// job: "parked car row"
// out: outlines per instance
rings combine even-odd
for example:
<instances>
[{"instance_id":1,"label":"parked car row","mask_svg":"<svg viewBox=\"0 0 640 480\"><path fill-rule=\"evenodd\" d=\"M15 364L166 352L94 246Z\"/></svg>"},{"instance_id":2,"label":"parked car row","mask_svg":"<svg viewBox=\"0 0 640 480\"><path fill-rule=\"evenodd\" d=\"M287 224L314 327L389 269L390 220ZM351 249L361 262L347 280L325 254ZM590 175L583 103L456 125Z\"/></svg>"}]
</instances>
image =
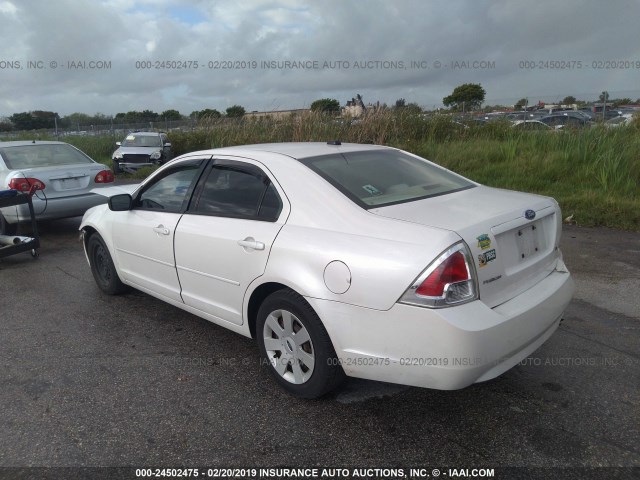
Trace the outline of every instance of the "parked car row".
<instances>
[{"instance_id":1,"label":"parked car row","mask_svg":"<svg viewBox=\"0 0 640 480\"><path fill-rule=\"evenodd\" d=\"M170 160L173 156L170 143L165 133L149 132L133 132L128 134L123 141L116 143L117 148L112 157L112 171L105 166L96 162L80 150L64 142L44 141L13 141L0 143L0 190L9 189L27 193L34 186L38 189L32 199L35 215L38 220L58 219L83 215L86 209L107 201L105 197L96 193L96 189L114 182L114 175L124 171L131 172L146 166L160 165ZM0 208L0 235L14 235L20 223L31 220L28 205L24 204L19 206Z\"/></svg>"},{"instance_id":2,"label":"parked car row","mask_svg":"<svg viewBox=\"0 0 640 480\"><path fill-rule=\"evenodd\" d=\"M551 113L539 110L540 111L533 111L489 114L482 117L473 118L475 121L486 122L498 120L508 120L512 123L513 128L520 130L533 130L546 131L557 130L567 128L579 128L592 127L598 124L595 120L594 114L584 110L577 110L555 111ZM618 111L606 112L607 120L601 124L608 128L631 124L634 118L634 112Z\"/></svg>"}]
</instances>

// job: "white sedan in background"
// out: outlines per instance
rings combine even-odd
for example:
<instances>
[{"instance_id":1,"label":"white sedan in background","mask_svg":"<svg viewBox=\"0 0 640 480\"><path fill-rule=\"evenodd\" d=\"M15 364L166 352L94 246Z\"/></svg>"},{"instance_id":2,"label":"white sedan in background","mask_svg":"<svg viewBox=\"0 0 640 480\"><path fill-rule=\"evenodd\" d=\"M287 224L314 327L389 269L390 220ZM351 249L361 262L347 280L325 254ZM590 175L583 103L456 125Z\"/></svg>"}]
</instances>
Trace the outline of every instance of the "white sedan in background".
<instances>
[{"instance_id":1,"label":"white sedan in background","mask_svg":"<svg viewBox=\"0 0 640 480\"><path fill-rule=\"evenodd\" d=\"M552 198L485 187L416 156L393 148L332 142L250 145L184 154L159 169L131 194L112 195L108 204L90 209L81 224L86 255L98 286L109 295L123 292L130 286L240 334L255 338L277 382L292 394L308 398L318 397L334 389L345 375L436 389L457 389L498 376L530 355L555 332L575 288L559 251L561 216L558 204Z\"/></svg>"}]
</instances>

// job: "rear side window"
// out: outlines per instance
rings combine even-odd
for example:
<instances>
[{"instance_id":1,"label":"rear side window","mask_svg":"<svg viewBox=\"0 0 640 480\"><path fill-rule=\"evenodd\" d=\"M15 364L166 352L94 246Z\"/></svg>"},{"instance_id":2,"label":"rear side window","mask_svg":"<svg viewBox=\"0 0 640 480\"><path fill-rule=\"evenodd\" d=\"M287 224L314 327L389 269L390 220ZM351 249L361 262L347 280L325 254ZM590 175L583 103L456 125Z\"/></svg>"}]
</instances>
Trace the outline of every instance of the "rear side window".
<instances>
[{"instance_id":1,"label":"rear side window","mask_svg":"<svg viewBox=\"0 0 640 480\"><path fill-rule=\"evenodd\" d=\"M262 173L258 168L251 165L242 166L234 165L214 165L206 179L196 205L193 211L197 213L210 215L271 221L276 221L282 209L282 203L275 188L267 176Z\"/></svg>"},{"instance_id":2,"label":"rear side window","mask_svg":"<svg viewBox=\"0 0 640 480\"><path fill-rule=\"evenodd\" d=\"M372 150L374 151L353 152L303 159L302 162L321 176L357 204L366 209L407 202L445 194L473 187L472 183L448 170L440 168L424 160L416 158L395 150Z\"/></svg>"},{"instance_id":3,"label":"rear side window","mask_svg":"<svg viewBox=\"0 0 640 480\"><path fill-rule=\"evenodd\" d=\"M8 147L0 148L0 154L10 170L19 169L45 167L80 164L94 163L93 160L72 146L65 144L32 144L28 145Z\"/></svg>"}]
</instances>

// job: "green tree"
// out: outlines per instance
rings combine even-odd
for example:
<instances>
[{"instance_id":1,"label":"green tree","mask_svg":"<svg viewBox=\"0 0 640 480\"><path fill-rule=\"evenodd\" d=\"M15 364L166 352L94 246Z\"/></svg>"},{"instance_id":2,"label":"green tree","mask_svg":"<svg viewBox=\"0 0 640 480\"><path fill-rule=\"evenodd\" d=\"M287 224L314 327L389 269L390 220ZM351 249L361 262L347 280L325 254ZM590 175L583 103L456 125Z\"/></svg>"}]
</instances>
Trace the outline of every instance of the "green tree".
<instances>
[{"instance_id":1,"label":"green tree","mask_svg":"<svg viewBox=\"0 0 640 480\"><path fill-rule=\"evenodd\" d=\"M522 99L518 100L514 106L514 109L519 110L521 110L525 108L528 103L528 99L526 98L520 98Z\"/></svg>"},{"instance_id":2,"label":"green tree","mask_svg":"<svg viewBox=\"0 0 640 480\"><path fill-rule=\"evenodd\" d=\"M168 121L177 120L182 120L182 116L179 111L178 111L174 109L170 109L163 111L160 115L160 117L164 120L170 120Z\"/></svg>"},{"instance_id":3,"label":"green tree","mask_svg":"<svg viewBox=\"0 0 640 480\"><path fill-rule=\"evenodd\" d=\"M632 103L631 99L629 98L622 98L620 99L615 99L611 100L611 102L615 108L619 107L621 105L627 105Z\"/></svg>"},{"instance_id":4,"label":"green tree","mask_svg":"<svg viewBox=\"0 0 640 480\"><path fill-rule=\"evenodd\" d=\"M323 98L314 101L311 105L311 110L315 112L328 113L338 113L340 110L340 104L338 100L334 99L327 98Z\"/></svg>"},{"instance_id":5,"label":"green tree","mask_svg":"<svg viewBox=\"0 0 640 480\"><path fill-rule=\"evenodd\" d=\"M565 105L567 105L576 104L577 102L576 98L573 96L566 96L562 101L561 103Z\"/></svg>"},{"instance_id":6,"label":"green tree","mask_svg":"<svg viewBox=\"0 0 640 480\"><path fill-rule=\"evenodd\" d=\"M486 93L481 84L468 83L456 87L453 91L451 95L443 98L443 104L456 110L464 109L465 110L471 110L479 108L485 98Z\"/></svg>"},{"instance_id":7,"label":"green tree","mask_svg":"<svg viewBox=\"0 0 640 480\"><path fill-rule=\"evenodd\" d=\"M147 109L140 112L141 120L147 121L151 121L156 120L159 118L159 114L153 111Z\"/></svg>"},{"instance_id":8,"label":"green tree","mask_svg":"<svg viewBox=\"0 0 640 480\"><path fill-rule=\"evenodd\" d=\"M190 114L190 118L194 119L215 118L219 118L223 115L216 109L204 109L200 111L194 111Z\"/></svg>"},{"instance_id":9,"label":"green tree","mask_svg":"<svg viewBox=\"0 0 640 480\"><path fill-rule=\"evenodd\" d=\"M402 108L406 106L406 100L403 98L399 98L395 103L395 108Z\"/></svg>"},{"instance_id":10,"label":"green tree","mask_svg":"<svg viewBox=\"0 0 640 480\"><path fill-rule=\"evenodd\" d=\"M8 118L3 118L1 119L0 120L0 131L6 132L11 131L12 131L14 127L13 125Z\"/></svg>"},{"instance_id":11,"label":"green tree","mask_svg":"<svg viewBox=\"0 0 640 480\"><path fill-rule=\"evenodd\" d=\"M91 119L89 115L82 113L76 112L69 115L67 115L61 118L60 126L67 128L68 127L77 127L77 125L87 125L92 124Z\"/></svg>"},{"instance_id":12,"label":"green tree","mask_svg":"<svg viewBox=\"0 0 640 480\"><path fill-rule=\"evenodd\" d=\"M118 123L139 123L151 121L155 121L160 119L160 115L153 111L147 109L140 112L138 111L130 111L125 113L119 112L114 116L114 120Z\"/></svg>"},{"instance_id":13,"label":"green tree","mask_svg":"<svg viewBox=\"0 0 640 480\"><path fill-rule=\"evenodd\" d=\"M56 120L60 118L56 112L44 111L34 110L36 111L18 113L11 115L9 119L16 130L30 130L54 128Z\"/></svg>"},{"instance_id":14,"label":"green tree","mask_svg":"<svg viewBox=\"0 0 640 480\"><path fill-rule=\"evenodd\" d=\"M227 117L232 117L239 118L243 116L246 112L246 111L243 106L238 105L234 105L226 109L226 113Z\"/></svg>"},{"instance_id":15,"label":"green tree","mask_svg":"<svg viewBox=\"0 0 640 480\"><path fill-rule=\"evenodd\" d=\"M404 108L403 109L404 112L411 114L421 114L422 112L422 108L416 103L413 102L406 104Z\"/></svg>"}]
</instances>

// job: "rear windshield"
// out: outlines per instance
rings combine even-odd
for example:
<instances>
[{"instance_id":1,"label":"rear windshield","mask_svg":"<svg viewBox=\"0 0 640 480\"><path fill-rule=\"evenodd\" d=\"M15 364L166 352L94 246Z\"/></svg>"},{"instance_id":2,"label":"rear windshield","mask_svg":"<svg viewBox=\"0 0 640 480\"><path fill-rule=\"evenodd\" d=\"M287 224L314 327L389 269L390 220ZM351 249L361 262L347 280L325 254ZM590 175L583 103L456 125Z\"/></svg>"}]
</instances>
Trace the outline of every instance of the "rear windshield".
<instances>
[{"instance_id":1,"label":"rear windshield","mask_svg":"<svg viewBox=\"0 0 640 480\"><path fill-rule=\"evenodd\" d=\"M29 144L29 145L6 147L0 147L0 153L8 169L18 169L46 167L87 163L93 163L93 161L81 152L67 144Z\"/></svg>"},{"instance_id":2,"label":"rear windshield","mask_svg":"<svg viewBox=\"0 0 640 480\"><path fill-rule=\"evenodd\" d=\"M141 135L129 134L122 143L122 146L127 147L160 147L163 145L161 139L159 135Z\"/></svg>"},{"instance_id":3,"label":"rear windshield","mask_svg":"<svg viewBox=\"0 0 640 480\"><path fill-rule=\"evenodd\" d=\"M302 162L328 181L357 204L366 209L407 202L445 194L473 187L472 183L453 173L422 160L395 150L374 150L370 151L345 153L303 159Z\"/></svg>"}]
</instances>

